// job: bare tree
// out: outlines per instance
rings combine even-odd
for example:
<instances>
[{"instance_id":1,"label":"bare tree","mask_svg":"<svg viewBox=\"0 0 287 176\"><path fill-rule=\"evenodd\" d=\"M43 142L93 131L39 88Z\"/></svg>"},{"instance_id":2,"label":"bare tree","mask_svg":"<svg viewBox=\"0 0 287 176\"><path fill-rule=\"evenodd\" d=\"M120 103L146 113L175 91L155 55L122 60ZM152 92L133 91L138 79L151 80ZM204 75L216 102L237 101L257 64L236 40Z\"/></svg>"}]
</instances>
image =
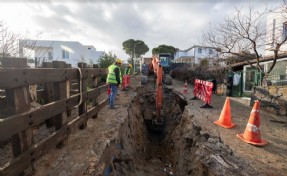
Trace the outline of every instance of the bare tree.
<instances>
[{"instance_id":1,"label":"bare tree","mask_svg":"<svg viewBox=\"0 0 287 176\"><path fill-rule=\"evenodd\" d=\"M282 29L281 31L281 35L277 37L273 37L271 41L269 36L270 32L268 26L266 28L266 16L271 12L267 8L261 12L254 9L252 5L249 5L248 11L246 13L241 9L235 8L235 15L228 17L226 17L222 23L212 26L211 25L209 30L203 33L203 40L214 47L220 48L222 53L226 53L237 56L238 59L248 62L251 67L255 68L259 71L263 71L259 64L260 62L260 55L259 51L267 45L272 44L272 47L268 49L273 52L273 60L272 64L264 74L266 79L266 76L271 72L275 65L278 58L279 58L278 53L282 44L286 43L287 35L282 35ZM249 61L256 58L256 64L254 65Z\"/></svg>"},{"instance_id":2,"label":"bare tree","mask_svg":"<svg viewBox=\"0 0 287 176\"><path fill-rule=\"evenodd\" d=\"M47 47L46 49L42 47L37 47L37 41L35 40L30 40L30 34L28 30L25 34L16 33L9 29L8 25L6 25L4 21L0 21L0 57L24 57L32 60L33 59L37 68L37 63L43 62L46 58L45 57L48 51ZM36 53L40 54L40 57L36 58L33 57L34 53ZM33 37L34 38L38 38L42 34L40 33ZM50 47L52 46L54 42L50 42L52 43Z\"/></svg>"},{"instance_id":3,"label":"bare tree","mask_svg":"<svg viewBox=\"0 0 287 176\"><path fill-rule=\"evenodd\" d=\"M2 57L9 56L17 56L18 52L17 50L18 46L18 43L19 35L10 31L7 26L3 21L0 21L0 53Z\"/></svg>"}]
</instances>

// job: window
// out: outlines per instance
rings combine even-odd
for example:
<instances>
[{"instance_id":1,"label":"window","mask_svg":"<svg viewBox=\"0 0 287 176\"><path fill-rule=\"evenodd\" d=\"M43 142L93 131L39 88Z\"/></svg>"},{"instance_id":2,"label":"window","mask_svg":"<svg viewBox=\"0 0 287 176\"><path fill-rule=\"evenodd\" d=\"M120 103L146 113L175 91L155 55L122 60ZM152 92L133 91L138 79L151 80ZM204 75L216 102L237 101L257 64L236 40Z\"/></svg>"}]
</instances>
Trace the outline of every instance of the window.
<instances>
[{"instance_id":1,"label":"window","mask_svg":"<svg viewBox=\"0 0 287 176\"><path fill-rule=\"evenodd\" d=\"M53 58L52 52L48 52L48 59L50 60L54 59Z\"/></svg>"},{"instance_id":2,"label":"window","mask_svg":"<svg viewBox=\"0 0 287 176\"><path fill-rule=\"evenodd\" d=\"M275 41L275 29L276 23L276 19L273 19L272 33L272 46L274 46L274 41L275 43L274 39Z\"/></svg>"},{"instance_id":3,"label":"window","mask_svg":"<svg viewBox=\"0 0 287 176\"><path fill-rule=\"evenodd\" d=\"M69 52L65 50L62 50L62 58L65 59L69 59Z\"/></svg>"},{"instance_id":4,"label":"window","mask_svg":"<svg viewBox=\"0 0 287 176\"><path fill-rule=\"evenodd\" d=\"M283 29L282 40L285 40L287 36L287 22L284 22L283 25Z\"/></svg>"},{"instance_id":5,"label":"window","mask_svg":"<svg viewBox=\"0 0 287 176\"><path fill-rule=\"evenodd\" d=\"M202 48L198 48L198 53L202 53Z\"/></svg>"},{"instance_id":6,"label":"window","mask_svg":"<svg viewBox=\"0 0 287 176\"><path fill-rule=\"evenodd\" d=\"M167 62L168 61L168 57L160 57L160 61Z\"/></svg>"},{"instance_id":7,"label":"window","mask_svg":"<svg viewBox=\"0 0 287 176\"><path fill-rule=\"evenodd\" d=\"M212 54L212 49L209 49L209 54Z\"/></svg>"}]
</instances>

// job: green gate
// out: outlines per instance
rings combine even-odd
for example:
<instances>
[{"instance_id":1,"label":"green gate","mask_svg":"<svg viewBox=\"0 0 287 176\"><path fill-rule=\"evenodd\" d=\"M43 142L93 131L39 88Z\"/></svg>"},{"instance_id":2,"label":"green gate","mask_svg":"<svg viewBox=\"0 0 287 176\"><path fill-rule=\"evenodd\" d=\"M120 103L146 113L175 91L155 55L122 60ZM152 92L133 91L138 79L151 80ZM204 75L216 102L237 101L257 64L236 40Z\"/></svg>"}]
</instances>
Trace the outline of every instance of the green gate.
<instances>
[{"instance_id":1,"label":"green gate","mask_svg":"<svg viewBox=\"0 0 287 176\"><path fill-rule=\"evenodd\" d=\"M243 72L243 91L245 92L249 92L253 91L253 87L260 85L261 83L262 78L262 74L257 70L253 68L247 68L246 71Z\"/></svg>"},{"instance_id":2,"label":"green gate","mask_svg":"<svg viewBox=\"0 0 287 176\"><path fill-rule=\"evenodd\" d=\"M242 84L243 86L242 81L243 83L242 79L243 81L242 76L243 78L242 73L242 71L237 71L233 73L233 83L231 95L233 97L241 97L242 95L242 89L243 87Z\"/></svg>"}]
</instances>

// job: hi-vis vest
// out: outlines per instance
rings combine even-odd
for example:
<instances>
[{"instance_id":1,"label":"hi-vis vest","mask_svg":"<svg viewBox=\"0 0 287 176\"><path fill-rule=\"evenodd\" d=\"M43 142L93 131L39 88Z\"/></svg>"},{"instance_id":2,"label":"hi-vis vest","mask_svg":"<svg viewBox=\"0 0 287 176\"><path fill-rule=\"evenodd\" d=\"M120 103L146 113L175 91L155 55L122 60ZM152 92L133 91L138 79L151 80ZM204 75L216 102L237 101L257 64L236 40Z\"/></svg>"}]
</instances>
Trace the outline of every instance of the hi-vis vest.
<instances>
[{"instance_id":1,"label":"hi-vis vest","mask_svg":"<svg viewBox=\"0 0 287 176\"><path fill-rule=\"evenodd\" d=\"M118 84L117 79L116 81L116 76L114 70L115 68L119 68L120 83L122 83L122 79L121 72L119 67L113 64L114 65L110 65L108 68L108 74L107 78L106 83Z\"/></svg>"},{"instance_id":2,"label":"hi-vis vest","mask_svg":"<svg viewBox=\"0 0 287 176\"><path fill-rule=\"evenodd\" d=\"M124 74L130 75L130 71L131 69L130 68L126 68Z\"/></svg>"}]
</instances>

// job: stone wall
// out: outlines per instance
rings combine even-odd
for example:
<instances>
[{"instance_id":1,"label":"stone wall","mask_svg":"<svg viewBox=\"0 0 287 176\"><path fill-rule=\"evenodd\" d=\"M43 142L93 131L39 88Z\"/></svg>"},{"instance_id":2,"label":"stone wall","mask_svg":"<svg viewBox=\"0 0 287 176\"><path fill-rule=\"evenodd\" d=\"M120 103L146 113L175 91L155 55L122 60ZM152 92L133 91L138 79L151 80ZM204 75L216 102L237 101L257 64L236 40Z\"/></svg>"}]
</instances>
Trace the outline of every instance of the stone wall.
<instances>
[{"instance_id":1,"label":"stone wall","mask_svg":"<svg viewBox=\"0 0 287 176\"><path fill-rule=\"evenodd\" d=\"M261 105L261 109L272 113L278 115L287 115L287 87L285 86L263 86L259 87L255 87L251 97L251 105L253 104L254 100L260 100Z\"/></svg>"}]
</instances>

